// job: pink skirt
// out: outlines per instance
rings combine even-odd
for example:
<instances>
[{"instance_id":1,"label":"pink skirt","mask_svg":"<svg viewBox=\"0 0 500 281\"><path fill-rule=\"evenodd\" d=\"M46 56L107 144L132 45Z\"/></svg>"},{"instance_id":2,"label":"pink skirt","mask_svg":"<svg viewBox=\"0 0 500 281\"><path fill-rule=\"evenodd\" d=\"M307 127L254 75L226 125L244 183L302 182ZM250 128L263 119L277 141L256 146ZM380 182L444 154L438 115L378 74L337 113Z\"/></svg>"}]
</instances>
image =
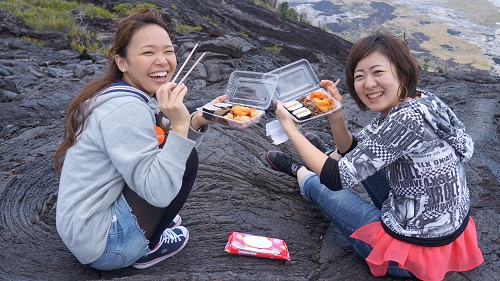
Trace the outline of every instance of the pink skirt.
<instances>
[{"instance_id":1,"label":"pink skirt","mask_svg":"<svg viewBox=\"0 0 500 281\"><path fill-rule=\"evenodd\" d=\"M476 227L471 217L469 217L469 221L467 226L463 233L453 242L444 246L434 247L427 247L415 245L395 239L386 233L382 226L380 221L371 223L356 230L350 237L356 239L360 240L370 245L373 249L366 259L371 271L374 276L382 276L386 275L387 267L389 261L394 261L398 263L400 268L410 271L418 278L422 280L443 280L446 273L452 271L460 272L470 270L480 265L484 260L481 252L477 245Z\"/></svg>"}]
</instances>

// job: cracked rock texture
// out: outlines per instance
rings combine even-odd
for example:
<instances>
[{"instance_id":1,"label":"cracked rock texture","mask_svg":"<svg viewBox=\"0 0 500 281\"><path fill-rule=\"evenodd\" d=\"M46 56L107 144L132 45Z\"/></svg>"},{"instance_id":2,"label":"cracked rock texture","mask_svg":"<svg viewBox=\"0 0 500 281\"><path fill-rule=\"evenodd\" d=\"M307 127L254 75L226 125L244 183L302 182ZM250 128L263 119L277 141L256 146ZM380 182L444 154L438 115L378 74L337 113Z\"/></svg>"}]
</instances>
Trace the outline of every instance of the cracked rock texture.
<instances>
[{"instance_id":1,"label":"cracked rock texture","mask_svg":"<svg viewBox=\"0 0 500 281\"><path fill-rule=\"evenodd\" d=\"M95 270L80 264L62 243L55 229L55 213L58 183L58 175L53 167L53 155L62 138L65 109L70 101L86 82L102 74L106 66L106 59L98 54L80 54L72 50L57 32L31 30L12 16L0 10L0 161L0 280L85 280L108 279L131 280L228 280L397 280L390 277L373 278L364 261L330 223L320 210L301 197L296 180L271 169L265 159L265 151L278 148L293 153L293 148L289 142L275 146L265 132L265 124L275 119L270 110L257 125L241 130L218 124L211 126L199 151L200 164L198 177L189 200L181 211L183 223L190 231L190 240L186 247L174 257L145 270L127 268L108 272ZM173 34L180 66L195 43L199 44L197 55L205 51L207 55L186 81L189 91L186 103L191 111L225 92L229 75L236 70L266 72L303 58L311 63L319 79L344 80L344 65L351 43L309 25L288 21L285 30L281 30L279 16L248 1L182 0L176 1L148 1L160 6L168 19L203 28L199 33ZM466 126L475 143L475 154L466 167L472 203L471 213L477 225L479 245L486 261L476 269L463 273L448 273L445 280L496 280L500 271L499 250L499 177L499 106L500 78L494 76L458 73L422 73L420 87L435 93L449 104ZM230 230L283 239L289 247L291 262L231 255L223 250ZM357 132L373 117L370 112L359 112L342 84L340 88L345 94L344 113L350 129ZM334 146L326 118L305 124L300 130L316 132L330 145ZM87 20L89 29L102 34L103 44L112 39L112 22L104 19ZM20 40L23 35L46 42L45 47L37 47ZM120 1L92 1L105 7L111 7ZM281 52L275 55L265 49L270 46L281 46ZM175 3L176 10L169 9ZM358 192L367 197L360 188Z\"/></svg>"}]
</instances>

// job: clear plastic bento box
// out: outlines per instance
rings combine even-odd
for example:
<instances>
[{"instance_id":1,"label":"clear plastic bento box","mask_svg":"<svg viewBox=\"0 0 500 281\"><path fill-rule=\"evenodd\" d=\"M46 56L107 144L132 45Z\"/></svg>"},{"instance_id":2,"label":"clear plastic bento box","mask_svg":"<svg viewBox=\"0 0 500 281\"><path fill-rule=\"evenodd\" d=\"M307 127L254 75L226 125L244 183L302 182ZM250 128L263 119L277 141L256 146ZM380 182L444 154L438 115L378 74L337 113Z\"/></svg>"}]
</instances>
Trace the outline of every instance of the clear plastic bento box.
<instances>
[{"instance_id":1,"label":"clear plastic bento box","mask_svg":"<svg viewBox=\"0 0 500 281\"><path fill-rule=\"evenodd\" d=\"M278 75L274 74L244 71L234 71L230 76L226 90L227 97L225 102L211 105L209 104L197 109L203 112L205 118L209 120L219 119L219 123L226 123L230 126L240 129L246 128L259 122L262 116L271 103L275 92L278 79Z\"/></svg>"},{"instance_id":2,"label":"clear plastic bento box","mask_svg":"<svg viewBox=\"0 0 500 281\"><path fill-rule=\"evenodd\" d=\"M289 64L268 73L278 75L278 80L273 99L282 101L290 113L295 122L300 123L308 122L329 114L341 108L341 104L330 95L319 85L319 81L310 64L306 59L302 59L290 64ZM311 105L313 102L316 106Z\"/></svg>"}]
</instances>

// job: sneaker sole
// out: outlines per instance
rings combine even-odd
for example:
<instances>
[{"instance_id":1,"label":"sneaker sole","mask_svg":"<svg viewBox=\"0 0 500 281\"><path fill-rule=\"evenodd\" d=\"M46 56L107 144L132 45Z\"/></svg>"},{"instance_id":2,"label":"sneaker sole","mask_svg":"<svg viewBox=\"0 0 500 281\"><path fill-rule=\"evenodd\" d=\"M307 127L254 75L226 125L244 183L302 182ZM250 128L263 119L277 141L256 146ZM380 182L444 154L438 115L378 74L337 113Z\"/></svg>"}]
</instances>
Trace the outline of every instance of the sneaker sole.
<instances>
[{"instance_id":1,"label":"sneaker sole","mask_svg":"<svg viewBox=\"0 0 500 281\"><path fill-rule=\"evenodd\" d=\"M178 249L171 253L165 256L160 257L151 261L147 263L136 263L132 264L132 267L138 269L144 269L156 264L166 259L171 257L179 252L184 248L187 243L189 239L189 231L184 242Z\"/></svg>"}]
</instances>

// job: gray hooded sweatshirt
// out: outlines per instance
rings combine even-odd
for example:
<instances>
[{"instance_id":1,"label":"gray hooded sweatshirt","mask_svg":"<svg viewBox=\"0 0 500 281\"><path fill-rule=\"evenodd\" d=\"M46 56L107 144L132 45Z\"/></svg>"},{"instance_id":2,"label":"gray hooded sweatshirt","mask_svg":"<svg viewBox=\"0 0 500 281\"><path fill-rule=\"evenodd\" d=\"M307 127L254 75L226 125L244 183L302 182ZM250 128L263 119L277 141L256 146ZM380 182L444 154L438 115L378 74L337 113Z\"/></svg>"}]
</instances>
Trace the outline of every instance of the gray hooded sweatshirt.
<instances>
[{"instance_id":1,"label":"gray hooded sweatshirt","mask_svg":"<svg viewBox=\"0 0 500 281\"><path fill-rule=\"evenodd\" d=\"M67 151L63 165L60 181L56 213L56 224L58 233L68 248L82 264L88 264L98 259L105 249L109 227L112 219L111 206L120 195L126 184L149 203L158 207L167 207L180 190L187 159L195 146L201 142L203 134L190 128L188 139L170 130L163 149L159 149L154 128L156 124L157 101L144 93L121 81L99 95L93 100L85 127L74 145Z\"/></svg>"}]
</instances>

